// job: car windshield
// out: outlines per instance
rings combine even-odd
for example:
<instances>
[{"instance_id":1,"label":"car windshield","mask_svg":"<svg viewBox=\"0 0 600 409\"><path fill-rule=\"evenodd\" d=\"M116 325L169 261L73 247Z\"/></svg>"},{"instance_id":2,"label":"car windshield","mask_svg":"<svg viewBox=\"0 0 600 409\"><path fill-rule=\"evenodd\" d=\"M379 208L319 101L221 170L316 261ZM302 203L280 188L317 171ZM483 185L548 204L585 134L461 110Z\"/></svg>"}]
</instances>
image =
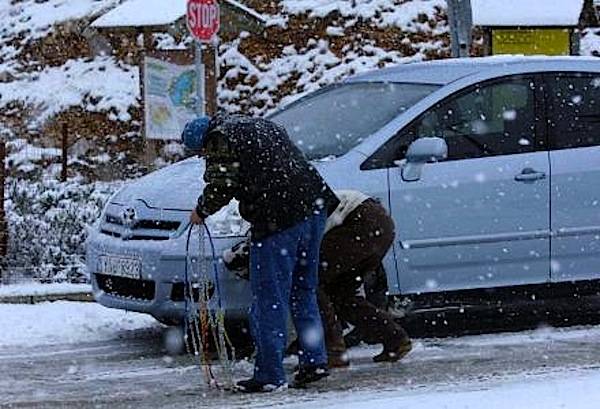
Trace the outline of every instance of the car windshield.
<instances>
[{"instance_id":1,"label":"car windshield","mask_svg":"<svg viewBox=\"0 0 600 409\"><path fill-rule=\"evenodd\" d=\"M365 83L351 83L329 87L320 92L308 96L271 116L271 120L285 127L291 138L310 160L325 158L329 156L340 156L346 153L407 109L440 87L439 85L406 83L363 82Z\"/></svg>"}]
</instances>

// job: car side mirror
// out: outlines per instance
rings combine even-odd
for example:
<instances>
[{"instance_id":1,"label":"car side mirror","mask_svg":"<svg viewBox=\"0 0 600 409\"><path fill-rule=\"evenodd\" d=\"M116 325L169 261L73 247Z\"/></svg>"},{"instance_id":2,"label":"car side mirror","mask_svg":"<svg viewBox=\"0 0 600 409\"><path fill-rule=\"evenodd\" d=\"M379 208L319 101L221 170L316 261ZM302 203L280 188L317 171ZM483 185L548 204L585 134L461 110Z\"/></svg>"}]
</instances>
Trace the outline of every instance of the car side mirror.
<instances>
[{"instance_id":1,"label":"car side mirror","mask_svg":"<svg viewBox=\"0 0 600 409\"><path fill-rule=\"evenodd\" d=\"M437 137L426 137L415 140L409 147L406 154L406 162L402 169L402 177L404 181L411 182L420 180L423 166L428 163L432 163L446 159L448 155L448 147L446 142L444 139Z\"/></svg>"}]
</instances>

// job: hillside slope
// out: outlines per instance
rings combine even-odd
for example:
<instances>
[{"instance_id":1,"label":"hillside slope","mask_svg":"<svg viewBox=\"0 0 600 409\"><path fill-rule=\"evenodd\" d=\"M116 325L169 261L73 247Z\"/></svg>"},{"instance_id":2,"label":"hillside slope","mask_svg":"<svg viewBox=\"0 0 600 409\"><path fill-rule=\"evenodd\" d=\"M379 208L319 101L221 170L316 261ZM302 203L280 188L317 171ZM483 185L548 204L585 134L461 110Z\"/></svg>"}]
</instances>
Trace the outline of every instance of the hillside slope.
<instances>
[{"instance_id":1,"label":"hillside slope","mask_svg":"<svg viewBox=\"0 0 600 409\"><path fill-rule=\"evenodd\" d=\"M46 147L57 147L61 129L56 123L61 120L67 123L75 145L71 150L79 168L88 169L83 173L90 178L112 179L130 176L149 170L141 137L139 74L139 39L134 35L111 35L108 39L114 51L112 55L93 57L89 23L122 0L13 0L0 3L0 119L5 129L0 132ZM262 115L309 92L353 74L398 63L449 57L449 34L444 0L282 0L276 1L246 0L246 4L266 16L269 25L263 35L243 33L235 37L224 37L219 48L220 59L219 106L226 111ZM587 30L582 41L582 54L592 55L600 53L600 37L595 30ZM155 35L155 48L166 48L189 43L189 39L174 39L165 33ZM175 146L167 146L163 153L167 156L180 153ZM113 161L111 171L106 171L106 154ZM479 52L477 39L473 51ZM20 142L14 146L28 146Z\"/></svg>"},{"instance_id":2,"label":"hillside slope","mask_svg":"<svg viewBox=\"0 0 600 409\"><path fill-rule=\"evenodd\" d=\"M56 123L61 120L68 123L70 131L78 141L71 154L78 157L78 166L88 169L86 176L108 179L135 174L148 169L137 166L143 159L144 152L140 126L140 102L138 56L139 48L135 36L110 36L114 55L93 57L87 27L97 16L118 4L120 0L16 0L0 4L0 119L11 137L46 147L57 147L61 129ZM246 3L265 15L269 23L265 36L242 33L237 38L224 38L219 50L221 63L219 93L219 106L228 111L260 115L303 94L355 73L387 65L448 56L448 34L443 0L423 0L299 1L283 0L278 2L250 1ZM108 154L121 171L113 175L101 170ZM165 48L169 35L156 35L155 47ZM167 153L178 153L172 147ZM20 143L10 147L29 145Z\"/></svg>"}]
</instances>

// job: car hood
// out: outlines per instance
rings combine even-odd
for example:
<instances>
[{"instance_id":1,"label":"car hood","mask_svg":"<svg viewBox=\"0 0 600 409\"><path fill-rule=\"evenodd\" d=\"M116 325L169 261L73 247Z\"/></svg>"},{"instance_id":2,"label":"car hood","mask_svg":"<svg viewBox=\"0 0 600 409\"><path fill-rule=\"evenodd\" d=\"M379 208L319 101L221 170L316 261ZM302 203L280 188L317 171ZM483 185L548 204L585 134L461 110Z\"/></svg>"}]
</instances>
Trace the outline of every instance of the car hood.
<instances>
[{"instance_id":1,"label":"car hood","mask_svg":"<svg viewBox=\"0 0 600 409\"><path fill-rule=\"evenodd\" d=\"M182 161L149 174L126 185L112 198L111 202L115 204L126 205L138 200L143 202L150 208L191 211L195 206L197 199L205 187L203 177L205 169L205 160L194 157Z\"/></svg>"},{"instance_id":2,"label":"car hood","mask_svg":"<svg viewBox=\"0 0 600 409\"><path fill-rule=\"evenodd\" d=\"M128 206L140 201L152 209L183 211L188 212L195 208L198 197L203 191L205 186L203 178L205 167L205 160L195 157L187 159L154 172L127 184L110 200L112 204ZM209 227L217 237L244 236L249 227L248 223L243 220L239 214L238 202L234 200L228 205L207 219ZM332 167L336 160L313 162L323 176L330 173L326 168Z\"/></svg>"},{"instance_id":3,"label":"car hood","mask_svg":"<svg viewBox=\"0 0 600 409\"><path fill-rule=\"evenodd\" d=\"M127 184L112 198L111 203L122 205L127 205L138 200L144 202L148 207L157 209L191 211L196 205L198 196L203 192L205 185L203 178L205 170L205 160L197 157L192 157L151 173ZM311 162L327 180L327 175L335 166L335 159Z\"/></svg>"}]
</instances>

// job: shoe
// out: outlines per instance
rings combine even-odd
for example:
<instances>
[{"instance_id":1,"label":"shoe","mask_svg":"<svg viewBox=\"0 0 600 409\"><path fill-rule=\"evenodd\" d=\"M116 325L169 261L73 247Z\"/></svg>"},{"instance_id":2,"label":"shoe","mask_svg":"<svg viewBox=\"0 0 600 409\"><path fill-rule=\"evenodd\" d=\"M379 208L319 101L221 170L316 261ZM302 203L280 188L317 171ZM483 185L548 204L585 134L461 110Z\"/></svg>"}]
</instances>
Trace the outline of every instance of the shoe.
<instances>
[{"instance_id":1,"label":"shoe","mask_svg":"<svg viewBox=\"0 0 600 409\"><path fill-rule=\"evenodd\" d=\"M362 339L362 337L358 330L355 328L345 336L344 337L345 344L347 348L351 348L357 346L361 343Z\"/></svg>"},{"instance_id":2,"label":"shoe","mask_svg":"<svg viewBox=\"0 0 600 409\"><path fill-rule=\"evenodd\" d=\"M372 358L375 363L385 362L397 362L408 354L412 349L412 342L409 340L405 340L397 348L389 349L384 346L384 351Z\"/></svg>"},{"instance_id":3,"label":"shoe","mask_svg":"<svg viewBox=\"0 0 600 409\"><path fill-rule=\"evenodd\" d=\"M328 354L328 368L345 368L349 366L350 364L346 354L345 353L343 354Z\"/></svg>"},{"instance_id":4,"label":"shoe","mask_svg":"<svg viewBox=\"0 0 600 409\"><path fill-rule=\"evenodd\" d=\"M301 367L295 375L294 379L293 388L304 388L307 384L312 383L329 376L329 371L326 365L319 365L313 366L309 366Z\"/></svg>"},{"instance_id":5,"label":"shoe","mask_svg":"<svg viewBox=\"0 0 600 409\"><path fill-rule=\"evenodd\" d=\"M257 381L253 378L247 380L243 380L236 383L235 390L244 393L261 393L274 392L287 389L287 385L288 384L284 383L280 385L271 384L267 384Z\"/></svg>"}]
</instances>

